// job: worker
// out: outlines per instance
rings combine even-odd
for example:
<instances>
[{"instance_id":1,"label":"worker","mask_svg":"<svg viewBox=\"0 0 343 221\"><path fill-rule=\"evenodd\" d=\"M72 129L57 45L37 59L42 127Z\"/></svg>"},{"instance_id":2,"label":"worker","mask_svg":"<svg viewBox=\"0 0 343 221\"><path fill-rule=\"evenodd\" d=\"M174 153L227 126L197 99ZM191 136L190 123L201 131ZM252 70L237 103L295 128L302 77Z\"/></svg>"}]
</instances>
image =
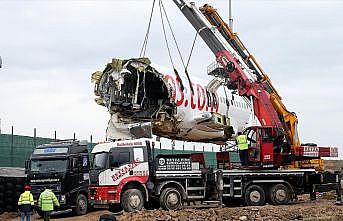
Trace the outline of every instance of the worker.
<instances>
[{"instance_id":1,"label":"worker","mask_svg":"<svg viewBox=\"0 0 343 221\"><path fill-rule=\"evenodd\" d=\"M26 220L29 221L32 214L34 205L34 201L33 196L30 191L30 186L26 185L24 188L24 192L20 195L18 202L19 212L20 210L21 216L21 221L24 221L26 216Z\"/></svg>"},{"instance_id":2,"label":"worker","mask_svg":"<svg viewBox=\"0 0 343 221\"><path fill-rule=\"evenodd\" d=\"M241 133L243 132L238 132L238 136L236 137L236 141L239 151L239 153L241 164L244 168L244 166L248 166L248 143L247 136L243 134Z\"/></svg>"},{"instance_id":3,"label":"worker","mask_svg":"<svg viewBox=\"0 0 343 221\"><path fill-rule=\"evenodd\" d=\"M44 221L49 221L50 219L50 213L54 210L54 206L55 206L59 207L60 205L55 195L50 189L46 188L45 189L42 193L41 193L38 201L38 205L41 210L43 213L43 215Z\"/></svg>"}]
</instances>

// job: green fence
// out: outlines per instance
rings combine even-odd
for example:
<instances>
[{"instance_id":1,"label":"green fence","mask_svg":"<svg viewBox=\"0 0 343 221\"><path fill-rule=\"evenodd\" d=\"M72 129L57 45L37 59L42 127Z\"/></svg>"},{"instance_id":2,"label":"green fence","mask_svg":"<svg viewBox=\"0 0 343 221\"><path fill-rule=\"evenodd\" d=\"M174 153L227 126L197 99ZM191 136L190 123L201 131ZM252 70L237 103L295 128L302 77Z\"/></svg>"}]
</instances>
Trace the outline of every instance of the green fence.
<instances>
[{"instance_id":1,"label":"green fence","mask_svg":"<svg viewBox=\"0 0 343 221\"><path fill-rule=\"evenodd\" d=\"M48 138L35 137L25 136L6 134L0 134L0 167L25 167L25 161L29 156L34 148L39 145L49 143L55 141L54 139ZM90 150L96 145L89 143L88 148Z\"/></svg>"},{"instance_id":2,"label":"green fence","mask_svg":"<svg viewBox=\"0 0 343 221\"><path fill-rule=\"evenodd\" d=\"M0 151L1 155L0 160L0 167L25 167L25 161L31 153L35 146L48 143L54 140L53 139L36 137L22 136L18 135L4 134L0 134Z\"/></svg>"}]
</instances>

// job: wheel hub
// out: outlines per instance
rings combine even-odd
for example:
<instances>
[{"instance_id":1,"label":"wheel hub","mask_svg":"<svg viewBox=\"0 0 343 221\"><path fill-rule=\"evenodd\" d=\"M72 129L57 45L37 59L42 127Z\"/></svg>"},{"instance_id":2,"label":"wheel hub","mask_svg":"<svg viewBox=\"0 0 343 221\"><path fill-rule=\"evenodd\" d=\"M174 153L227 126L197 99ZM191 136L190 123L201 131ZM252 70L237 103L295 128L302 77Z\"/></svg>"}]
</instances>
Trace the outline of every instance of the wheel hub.
<instances>
[{"instance_id":1,"label":"wheel hub","mask_svg":"<svg viewBox=\"0 0 343 221\"><path fill-rule=\"evenodd\" d=\"M167 197L167 201L169 205L173 205L173 206L178 204L178 197L176 193L170 193Z\"/></svg>"},{"instance_id":2,"label":"wheel hub","mask_svg":"<svg viewBox=\"0 0 343 221\"><path fill-rule=\"evenodd\" d=\"M82 211L86 210L86 202L85 201L81 199L80 201L79 199L79 204L80 208Z\"/></svg>"},{"instance_id":3,"label":"wheel hub","mask_svg":"<svg viewBox=\"0 0 343 221\"><path fill-rule=\"evenodd\" d=\"M252 191L249 196L250 196L251 203L252 202L256 203L259 202L261 200L261 196L260 192L255 190L256 191Z\"/></svg>"},{"instance_id":4,"label":"wheel hub","mask_svg":"<svg viewBox=\"0 0 343 221\"><path fill-rule=\"evenodd\" d=\"M285 200L287 194L286 194L285 190L281 189L280 189L276 191L275 196L278 201L281 201Z\"/></svg>"},{"instance_id":5,"label":"wheel hub","mask_svg":"<svg viewBox=\"0 0 343 221\"><path fill-rule=\"evenodd\" d=\"M137 195L132 195L131 197L130 195L129 202L130 206L133 208L137 208L141 201L139 196Z\"/></svg>"}]
</instances>

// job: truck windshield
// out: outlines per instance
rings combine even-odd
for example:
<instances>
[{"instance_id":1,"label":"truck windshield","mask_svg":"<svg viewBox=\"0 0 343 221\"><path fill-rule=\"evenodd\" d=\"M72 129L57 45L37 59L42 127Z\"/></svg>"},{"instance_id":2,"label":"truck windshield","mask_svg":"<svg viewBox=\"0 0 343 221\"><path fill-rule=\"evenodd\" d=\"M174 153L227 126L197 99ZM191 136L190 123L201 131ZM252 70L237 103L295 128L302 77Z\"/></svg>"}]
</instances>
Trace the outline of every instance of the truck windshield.
<instances>
[{"instance_id":1,"label":"truck windshield","mask_svg":"<svg viewBox=\"0 0 343 221\"><path fill-rule=\"evenodd\" d=\"M32 160L31 163L31 172L43 172L41 173L50 172L65 172L67 167L67 160L65 159L56 159L54 160Z\"/></svg>"},{"instance_id":2,"label":"truck windshield","mask_svg":"<svg viewBox=\"0 0 343 221\"><path fill-rule=\"evenodd\" d=\"M104 152L102 153L98 153L94 154L93 161L93 168L98 169L104 169L106 166L108 155L108 153L104 153Z\"/></svg>"}]
</instances>

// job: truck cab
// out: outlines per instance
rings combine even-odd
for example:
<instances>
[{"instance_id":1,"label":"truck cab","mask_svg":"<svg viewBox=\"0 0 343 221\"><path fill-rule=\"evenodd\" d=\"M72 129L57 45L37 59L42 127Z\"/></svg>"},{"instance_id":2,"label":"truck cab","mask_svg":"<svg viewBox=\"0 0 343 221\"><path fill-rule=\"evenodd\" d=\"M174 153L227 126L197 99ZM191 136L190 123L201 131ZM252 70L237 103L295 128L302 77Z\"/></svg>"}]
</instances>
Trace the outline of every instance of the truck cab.
<instances>
[{"instance_id":1,"label":"truck cab","mask_svg":"<svg viewBox=\"0 0 343 221\"><path fill-rule=\"evenodd\" d=\"M150 139L138 139L134 140L130 140L111 142L102 143L95 146L92 151L92 161L90 173L89 201L92 206L99 207L104 206L112 208L116 206L120 203L122 207L128 211L142 207L148 196L148 192L146 184L149 178L149 172L147 148L153 141ZM130 205L126 202L121 202L121 198L123 194L132 194L125 191L133 187L139 190L138 196L134 196L136 200Z\"/></svg>"},{"instance_id":2,"label":"truck cab","mask_svg":"<svg viewBox=\"0 0 343 221\"><path fill-rule=\"evenodd\" d=\"M88 193L89 179L89 158L87 146L87 141L72 141L62 141L41 145L34 149L25 165L28 182L31 187L31 191L36 201L38 201L40 193L44 191L45 188L48 188L54 192L59 201L60 206L59 210L68 211L73 210L78 215L84 215L87 211L88 201L87 197Z\"/></svg>"}]
</instances>

